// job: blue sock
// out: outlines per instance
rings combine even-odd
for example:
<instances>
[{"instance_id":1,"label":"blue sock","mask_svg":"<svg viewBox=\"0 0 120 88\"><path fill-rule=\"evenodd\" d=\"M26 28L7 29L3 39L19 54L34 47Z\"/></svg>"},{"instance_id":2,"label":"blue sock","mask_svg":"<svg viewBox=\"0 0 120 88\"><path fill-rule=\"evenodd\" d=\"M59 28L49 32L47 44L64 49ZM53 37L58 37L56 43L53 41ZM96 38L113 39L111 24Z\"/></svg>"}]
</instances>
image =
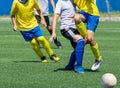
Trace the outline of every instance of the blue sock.
<instances>
[{"instance_id":1,"label":"blue sock","mask_svg":"<svg viewBox=\"0 0 120 88\"><path fill-rule=\"evenodd\" d=\"M71 56L69 62L67 66L70 67L74 66L74 64L76 60L76 55L74 50L71 54Z\"/></svg>"},{"instance_id":2,"label":"blue sock","mask_svg":"<svg viewBox=\"0 0 120 88\"><path fill-rule=\"evenodd\" d=\"M76 50L76 61L78 66L82 66L83 55L84 53L84 48L85 44L84 43L84 39L80 39L77 41Z\"/></svg>"}]
</instances>

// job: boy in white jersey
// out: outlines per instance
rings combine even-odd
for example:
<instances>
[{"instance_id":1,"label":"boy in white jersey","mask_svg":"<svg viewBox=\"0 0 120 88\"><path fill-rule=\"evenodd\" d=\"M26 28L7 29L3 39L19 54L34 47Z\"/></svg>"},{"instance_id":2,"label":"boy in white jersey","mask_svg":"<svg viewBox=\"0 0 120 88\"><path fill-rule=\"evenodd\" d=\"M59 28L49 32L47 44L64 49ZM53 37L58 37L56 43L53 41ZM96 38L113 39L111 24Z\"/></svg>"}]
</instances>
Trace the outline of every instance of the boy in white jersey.
<instances>
[{"instance_id":1,"label":"boy in white jersey","mask_svg":"<svg viewBox=\"0 0 120 88\"><path fill-rule=\"evenodd\" d=\"M52 28L51 23L49 17L49 8L48 3L49 5L49 0L37 0L39 5L40 5L42 13L43 13L45 21L46 21L47 27L46 27L50 34L52 34ZM62 48L62 46L60 42L60 40L59 42L57 38L55 39L54 40L55 45L59 48ZM40 24L40 18L39 14L35 12L35 16L39 24ZM50 0L51 3L54 11L55 7L54 0Z\"/></svg>"},{"instance_id":2,"label":"boy in white jersey","mask_svg":"<svg viewBox=\"0 0 120 88\"><path fill-rule=\"evenodd\" d=\"M66 39L70 40L71 44L74 49L72 53L71 52L71 56L69 62L66 66L65 69L70 70L74 70L76 72L81 73L85 73L83 66L82 68L82 63L84 51L84 40L77 30L76 29L75 23L73 19L73 18L75 14L74 8L71 2L69 1L71 0L58 0L57 5L56 3L56 8L54 13L53 24L53 28L52 35L50 39L51 43L55 37L56 39L56 26L58 18L61 17L61 24L60 29L61 33ZM75 63L76 61L76 65Z\"/></svg>"},{"instance_id":3,"label":"boy in white jersey","mask_svg":"<svg viewBox=\"0 0 120 88\"><path fill-rule=\"evenodd\" d=\"M25 41L30 42L31 45L36 54L40 57L42 62L47 62L47 59L46 58L40 49L38 43L39 42L41 43L48 54L51 60L58 61L59 61L59 59L53 52L53 51L50 46L49 43L43 35L41 30L39 26L38 25L37 21L34 15L34 8L38 11L39 15L40 15L42 24L44 24L45 27L46 25L46 24L43 16L40 9L38 4L36 0L14 0L12 5L11 12L10 14L13 25L13 30L16 31L18 29L22 35L24 37Z\"/></svg>"}]
</instances>

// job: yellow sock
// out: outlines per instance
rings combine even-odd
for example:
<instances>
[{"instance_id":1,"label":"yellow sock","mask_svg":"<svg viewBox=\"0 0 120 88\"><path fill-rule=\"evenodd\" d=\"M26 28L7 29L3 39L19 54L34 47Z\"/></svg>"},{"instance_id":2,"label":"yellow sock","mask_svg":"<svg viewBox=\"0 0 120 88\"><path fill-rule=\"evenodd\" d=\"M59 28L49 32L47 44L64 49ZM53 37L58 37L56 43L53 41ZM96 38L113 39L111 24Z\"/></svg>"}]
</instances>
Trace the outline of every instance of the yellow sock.
<instances>
[{"instance_id":1,"label":"yellow sock","mask_svg":"<svg viewBox=\"0 0 120 88\"><path fill-rule=\"evenodd\" d=\"M53 56L53 51L50 46L49 42L47 41L45 37L41 36L42 37L38 37L37 40L42 44L49 56L49 58L52 54Z\"/></svg>"},{"instance_id":2,"label":"yellow sock","mask_svg":"<svg viewBox=\"0 0 120 88\"><path fill-rule=\"evenodd\" d=\"M91 49L96 59L96 60L100 60L101 59L100 54L99 47L98 49L98 44L96 42L96 45L92 46L91 45Z\"/></svg>"},{"instance_id":3,"label":"yellow sock","mask_svg":"<svg viewBox=\"0 0 120 88\"><path fill-rule=\"evenodd\" d=\"M30 43L33 49L39 57L43 57L43 53L41 51L38 43L36 39L35 38L31 40Z\"/></svg>"},{"instance_id":4,"label":"yellow sock","mask_svg":"<svg viewBox=\"0 0 120 88\"><path fill-rule=\"evenodd\" d=\"M81 37L86 38L87 34L85 25L82 21L81 23L76 25L78 32L83 36Z\"/></svg>"}]
</instances>

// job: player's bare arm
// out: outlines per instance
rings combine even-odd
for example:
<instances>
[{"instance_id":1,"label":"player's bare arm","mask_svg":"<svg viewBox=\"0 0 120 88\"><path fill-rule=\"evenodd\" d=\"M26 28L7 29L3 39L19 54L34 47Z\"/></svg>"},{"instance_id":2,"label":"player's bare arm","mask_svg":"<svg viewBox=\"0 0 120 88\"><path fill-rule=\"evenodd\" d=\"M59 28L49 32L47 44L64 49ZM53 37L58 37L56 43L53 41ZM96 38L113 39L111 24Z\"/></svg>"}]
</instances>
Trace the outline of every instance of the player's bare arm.
<instances>
[{"instance_id":1,"label":"player's bare arm","mask_svg":"<svg viewBox=\"0 0 120 88\"><path fill-rule=\"evenodd\" d=\"M13 30L16 31L17 29L16 20L14 15L12 15L11 18L13 26Z\"/></svg>"},{"instance_id":2,"label":"player's bare arm","mask_svg":"<svg viewBox=\"0 0 120 88\"><path fill-rule=\"evenodd\" d=\"M51 37L50 37L49 41L52 42L56 37L56 27L57 21L59 17L59 14L54 14L52 27L53 28Z\"/></svg>"}]
</instances>

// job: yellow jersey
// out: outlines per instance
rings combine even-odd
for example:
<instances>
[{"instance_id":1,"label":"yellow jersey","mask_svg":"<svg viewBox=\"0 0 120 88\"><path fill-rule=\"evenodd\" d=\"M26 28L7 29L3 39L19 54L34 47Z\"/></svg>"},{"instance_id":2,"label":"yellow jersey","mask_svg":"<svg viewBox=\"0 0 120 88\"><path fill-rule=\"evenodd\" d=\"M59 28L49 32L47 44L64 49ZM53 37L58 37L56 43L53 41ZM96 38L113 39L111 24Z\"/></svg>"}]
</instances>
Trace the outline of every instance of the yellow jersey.
<instances>
[{"instance_id":1,"label":"yellow jersey","mask_svg":"<svg viewBox=\"0 0 120 88\"><path fill-rule=\"evenodd\" d=\"M73 0L73 3L81 10L82 10L91 15L100 16L100 14L96 4L94 1L95 0Z\"/></svg>"},{"instance_id":2,"label":"yellow jersey","mask_svg":"<svg viewBox=\"0 0 120 88\"><path fill-rule=\"evenodd\" d=\"M10 16L15 15L16 19L17 27L18 25L18 30L23 31L27 31L32 29L37 26L38 26L38 24L36 19L34 15L34 8L38 10L40 9L40 8L36 0L29 0L24 4L20 3L19 0L14 0L12 6L10 14Z\"/></svg>"}]
</instances>

